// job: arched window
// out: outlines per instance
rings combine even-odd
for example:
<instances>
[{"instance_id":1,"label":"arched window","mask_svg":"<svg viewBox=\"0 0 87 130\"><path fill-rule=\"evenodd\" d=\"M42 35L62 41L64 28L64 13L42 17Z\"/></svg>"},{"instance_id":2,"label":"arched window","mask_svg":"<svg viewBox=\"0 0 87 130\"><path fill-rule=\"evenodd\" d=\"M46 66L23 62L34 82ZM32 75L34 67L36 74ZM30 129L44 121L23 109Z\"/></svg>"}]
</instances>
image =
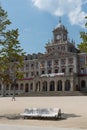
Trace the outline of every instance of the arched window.
<instances>
[{"instance_id":1,"label":"arched window","mask_svg":"<svg viewBox=\"0 0 87 130\"><path fill-rule=\"evenodd\" d=\"M18 90L18 84L15 85L15 90Z\"/></svg>"},{"instance_id":2,"label":"arched window","mask_svg":"<svg viewBox=\"0 0 87 130\"><path fill-rule=\"evenodd\" d=\"M53 72L58 73L58 69L54 69L56 70Z\"/></svg>"},{"instance_id":3,"label":"arched window","mask_svg":"<svg viewBox=\"0 0 87 130\"><path fill-rule=\"evenodd\" d=\"M20 90L23 90L24 86L22 82L20 85Z\"/></svg>"},{"instance_id":4,"label":"arched window","mask_svg":"<svg viewBox=\"0 0 87 130\"><path fill-rule=\"evenodd\" d=\"M85 88L86 87L86 83L85 80L82 80L81 83L81 88Z\"/></svg>"},{"instance_id":5,"label":"arched window","mask_svg":"<svg viewBox=\"0 0 87 130\"><path fill-rule=\"evenodd\" d=\"M52 70L50 68L48 71L48 74L51 74L52 72Z\"/></svg>"},{"instance_id":6,"label":"arched window","mask_svg":"<svg viewBox=\"0 0 87 130\"><path fill-rule=\"evenodd\" d=\"M62 91L62 81L60 79L58 82L58 89L56 90L61 91Z\"/></svg>"},{"instance_id":7,"label":"arched window","mask_svg":"<svg viewBox=\"0 0 87 130\"><path fill-rule=\"evenodd\" d=\"M50 83L50 91L55 91L55 83L56 82L52 81Z\"/></svg>"},{"instance_id":8,"label":"arched window","mask_svg":"<svg viewBox=\"0 0 87 130\"><path fill-rule=\"evenodd\" d=\"M70 91L71 85L70 84L70 80L66 80L65 83L65 91Z\"/></svg>"},{"instance_id":9,"label":"arched window","mask_svg":"<svg viewBox=\"0 0 87 130\"><path fill-rule=\"evenodd\" d=\"M43 84L43 91L47 91L47 81L44 81Z\"/></svg>"},{"instance_id":10,"label":"arched window","mask_svg":"<svg viewBox=\"0 0 87 130\"><path fill-rule=\"evenodd\" d=\"M27 82L25 85L25 92L29 92L29 84Z\"/></svg>"}]
</instances>

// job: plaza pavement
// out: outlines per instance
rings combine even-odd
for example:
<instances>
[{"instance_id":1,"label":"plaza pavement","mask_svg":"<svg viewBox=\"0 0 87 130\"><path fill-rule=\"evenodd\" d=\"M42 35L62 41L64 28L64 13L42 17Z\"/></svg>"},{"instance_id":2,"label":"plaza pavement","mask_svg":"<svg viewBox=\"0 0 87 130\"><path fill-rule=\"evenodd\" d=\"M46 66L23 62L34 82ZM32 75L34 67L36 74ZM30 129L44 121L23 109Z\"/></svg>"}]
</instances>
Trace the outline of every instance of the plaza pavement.
<instances>
[{"instance_id":1,"label":"plaza pavement","mask_svg":"<svg viewBox=\"0 0 87 130\"><path fill-rule=\"evenodd\" d=\"M87 130L87 96L71 96L61 97L57 96L59 97L16 97L16 101L12 101L12 97L1 97L0 100L0 124L4 124L2 125L0 125L0 130L30 130L67 130L83 130L81 129ZM45 120L26 120L19 118L15 119L11 118L15 116L13 115L19 115L17 114L23 113L23 112L25 108L61 108L62 113L65 118L64 119L59 121ZM68 128L66 129L60 129L62 128ZM7 117L12 117L10 118L5 118ZM43 128L46 127L45 129ZM12 126L13 125L15 126ZM36 127L33 127L34 126Z\"/></svg>"},{"instance_id":2,"label":"plaza pavement","mask_svg":"<svg viewBox=\"0 0 87 130\"><path fill-rule=\"evenodd\" d=\"M13 125L6 125L0 124L0 130L85 130L83 129L68 128L57 128L49 127L51 128L46 127L42 127L32 126L27 126Z\"/></svg>"}]
</instances>

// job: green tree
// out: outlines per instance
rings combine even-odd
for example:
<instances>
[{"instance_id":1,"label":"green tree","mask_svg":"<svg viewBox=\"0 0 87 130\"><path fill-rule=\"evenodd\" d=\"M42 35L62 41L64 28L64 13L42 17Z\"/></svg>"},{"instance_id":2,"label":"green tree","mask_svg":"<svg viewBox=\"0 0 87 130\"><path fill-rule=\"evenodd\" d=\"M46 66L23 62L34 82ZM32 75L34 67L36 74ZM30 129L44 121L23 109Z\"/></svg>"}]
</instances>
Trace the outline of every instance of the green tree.
<instances>
[{"instance_id":1,"label":"green tree","mask_svg":"<svg viewBox=\"0 0 87 130\"><path fill-rule=\"evenodd\" d=\"M11 29L13 30L7 29L7 26L11 24L10 20L8 18L7 12L4 11L0 5L0 77L1 81L0 81L3 85L3 90L5 86L6 88L6 85L11 84L13 87L15 91L15 86L18 79L23 77L23 73L21 71L22 65L23 67L23 61L25 53L24 54L23 48L22 50L19 42L18 39L19 34L18 33L18 29Z\"/></svg>"},{"instance_id":2,"label":"green tree","mask_svg":"<svg viewBox=\"0 0 87 130\"><path fill-rule=\"evenodd\" d=\"M86 52L87 54L87 32L80 32L80 36L82 40L82 42L78 45L78 49L79 48L81 52ZM86 21L85 27L87 28L87 23ZM87 19L87 15L85 18Z\"/></svg>"}]
</instances>

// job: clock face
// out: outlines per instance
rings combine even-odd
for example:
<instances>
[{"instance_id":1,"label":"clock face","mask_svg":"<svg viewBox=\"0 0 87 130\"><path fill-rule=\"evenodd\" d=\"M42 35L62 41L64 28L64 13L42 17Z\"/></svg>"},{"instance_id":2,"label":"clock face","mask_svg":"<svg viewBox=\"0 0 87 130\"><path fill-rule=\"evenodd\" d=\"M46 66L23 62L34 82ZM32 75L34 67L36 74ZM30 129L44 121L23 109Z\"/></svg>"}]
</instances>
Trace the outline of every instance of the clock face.
<instances>
[{"instance_id":1,"label":"clock face","mask_svg":"<svg viewBox=\"0 0 87 130\"><path fill-rule=\"evenodd\" d=\"M57 35L56 38L57 40L61 39L61 35Z\"/></svg>"}]
</instances>

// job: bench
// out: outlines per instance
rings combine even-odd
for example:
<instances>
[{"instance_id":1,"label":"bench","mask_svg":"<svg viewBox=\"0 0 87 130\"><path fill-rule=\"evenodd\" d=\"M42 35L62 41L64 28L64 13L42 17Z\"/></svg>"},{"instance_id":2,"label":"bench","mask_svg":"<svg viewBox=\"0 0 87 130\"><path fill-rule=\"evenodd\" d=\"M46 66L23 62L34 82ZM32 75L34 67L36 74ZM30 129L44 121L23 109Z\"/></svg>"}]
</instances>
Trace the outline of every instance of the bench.
<instances>
[{"instance_id":1,"label":"bench","mask_svg":"<svg viewBox=\"0 0 87 130\"><path fill-rule=\"evenodd\" d=\"M37 118L42 119L43 118L45 119L50 118L48 119L52 118L55 119L53 118L58 119L62 118L61 117L61 109L59 108L28 108L30 109L26 109L25 108L24 113L20 114L24 119L27 118Z\"/></svg>"}]
</instances>

